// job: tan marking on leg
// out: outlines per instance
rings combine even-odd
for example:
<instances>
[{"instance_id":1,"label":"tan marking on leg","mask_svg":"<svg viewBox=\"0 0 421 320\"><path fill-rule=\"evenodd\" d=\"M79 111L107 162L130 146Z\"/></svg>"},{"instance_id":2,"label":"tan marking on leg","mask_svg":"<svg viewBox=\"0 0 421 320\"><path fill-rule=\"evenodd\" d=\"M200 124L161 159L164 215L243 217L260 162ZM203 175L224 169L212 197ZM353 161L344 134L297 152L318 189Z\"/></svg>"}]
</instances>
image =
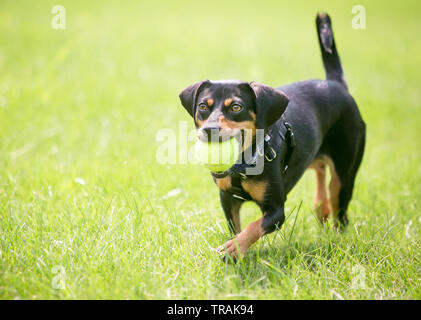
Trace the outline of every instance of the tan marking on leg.
<instances>
[{"instance_id":1,"label":"tan marking on leg","mask_svg":"<svg viewBox=\"0 0 421 320\"><path fill-rule=\"evenodd\" d=\"M336 171L335 166L332 160L329 159L328 163L331 175L331 180L329 186L330 195L330 199L332 211L332 214L336 220L337 216L339 209L339 194L341 187L341 183Z\"/></svg>"},{"instance_id":2,"label":"tan marking on leg","mask_svg":"<svg viewBox=\"0 0 421 320\"><path fill-rule=\"evenodd\" d=\"M245 191L250 194L250 195L254 200L258 202L262 202L264 199L268 184L268 182L266 181L259 181L255 182L251 180L245 180L241 182L241 184Z\"/></svg>"},{"instance_id":3,"label":"tan marking on leg","mask_svg":"<svg viewBox=\"0 0 421 320\"><path fill-rule=\"evenodd\" d=\"M224 106L226 107L230 106L232 102L232 98L229 98L224 101Z\"/></svg>"},{"instance_id":4,"label":"tan marking on leg","mask_svg":"<svg viewBox=\"0 0 421 320\"><path fill-rule=\"evenodd\" d=\"M339 195L341 184L338 176L336 172L335 166L331 158L327 156L323 156L316 159L311 163L309 167L316 170L317 186L315 197L314 199L315 209L318 214L319 219L322 221L326 221L330 213L332 214L335 219L336 219L339 209ZM326 164L329 168L331 179L329 186L330 199L328 199L327 194L325 179L326 175L326 169L325 171Z\"/></svg>"},{"instance_id":5,"label":"tan marking on leg","mask_svg":"<svg viewBox=\"0 0 421 320\"><path fill-rule=\"evenodd\" d=\"M256 221L251 223L241 232L233 239L229 241L219 248L223 252L232 256L233 257L244 256L250 246L263 236L265 232L262 226L263 217Z\"/></svg>"},{"instance_id":6,"label":"tan marking on leg","mask_svg":"<svg viewBox=\"0 0 421 320\"><path fill-rule=\"evenodd\" d=\"M331 212L331 206L327 191L326 182L326 165L328 161L328 157L324 156L317 158L311 163L309 167L315 170L316 174L316 191L314 197L314 208L321 223L326 222Z\"/></svg>"},{"instance_id":7,"label":"tan marking on leg","mask_svg":"<svg viewBox=\"0 0 421 320\"><path fill-rule=\"evenodd\" d=\"M326 162L322 159L318 159L313 161L310 167L315 169L316 177L316 191L314 197L314 208L321 223L327 221L330 212L330 205L327 192L326 183Z\"/></svg>"}]
</instances>

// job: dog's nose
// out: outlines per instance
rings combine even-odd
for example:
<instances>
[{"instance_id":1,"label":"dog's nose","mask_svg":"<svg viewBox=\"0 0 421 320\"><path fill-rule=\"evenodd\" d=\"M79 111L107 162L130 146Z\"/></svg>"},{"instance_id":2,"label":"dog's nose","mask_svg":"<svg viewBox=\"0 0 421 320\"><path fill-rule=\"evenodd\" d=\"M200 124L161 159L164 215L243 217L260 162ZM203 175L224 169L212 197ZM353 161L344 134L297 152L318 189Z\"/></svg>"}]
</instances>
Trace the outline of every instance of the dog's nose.
<instances>
[{"instance_id":1,"label":"dog's nose","mask_svg":"<svg viewBox=\"0 0 421 320\"><path fill-rule=\"evenodd\" d=\"M204 127L198 131L198 137L201 141L206 142L213 142L218 143L223 142L232 138L232 131L230 130L225 130L217 126L208 126Z\"/></svg>"},{"instance_id":2,"label":"dog's nose","mask_svg":"<svg viewBox=\"0 0 421 320\"><path fill-rule=\"evenodd\" d=\"M206 142L220 142L220 128L216 126L211 126L209 127L205 127L200 130L198 136L199 139Z\"/></svg>"}]
</instances>

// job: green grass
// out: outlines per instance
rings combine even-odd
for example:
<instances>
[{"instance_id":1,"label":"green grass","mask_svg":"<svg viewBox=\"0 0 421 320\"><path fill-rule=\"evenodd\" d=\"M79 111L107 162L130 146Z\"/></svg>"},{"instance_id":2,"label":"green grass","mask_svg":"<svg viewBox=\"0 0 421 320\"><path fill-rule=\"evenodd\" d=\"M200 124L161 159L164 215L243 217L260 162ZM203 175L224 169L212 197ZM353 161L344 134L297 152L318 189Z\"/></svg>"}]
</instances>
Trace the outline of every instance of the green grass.
<instances>
[{"instance_id":1,"label":"green grass","mask_svg":"<svg viewBox=\"0 0 421 320\"><path fill-rule=\"evenodd\" d=\"M367 30L354 30L351 26L353 1L343 2L216 1L194 2L169 1L157 4L149 1L93 2L64 0L60 2L67 10L67 30L54 30L50 26L54 1L1 1L0 12L0 299L79 299L83 298L140 299L341 299L420 299L421 191L421 114L420 69L421 55L419 1L358 1L367 8ZM156 162L155 153L160 144L154 137L161 128L178 129L179 121L192 122L178 101L178 93L193 82L205 79L232 79L255 80L274 86L324 75L313 20L318 10L327 10L332 16L337 44L349 85L368 127L367 148L349 209L350 225L344 234L336 234L330 227L319 228L312 207L315 184L314 173L309 170L289 196L286 205L287 220L281 231L267 236L252 247L245 259L235 265L223 264L214 249L227 240L229 234L218 198L218 191L205 168L191 165L161 165ZM260 217L259 209L251 203L242 212L243 225ZM63 270L64 288L55 289L59 269ZM174 189L183 191L171 197L165 196ZM364 286L354 286L358 279L363 279Z\"/></svg>"}]
</instances>

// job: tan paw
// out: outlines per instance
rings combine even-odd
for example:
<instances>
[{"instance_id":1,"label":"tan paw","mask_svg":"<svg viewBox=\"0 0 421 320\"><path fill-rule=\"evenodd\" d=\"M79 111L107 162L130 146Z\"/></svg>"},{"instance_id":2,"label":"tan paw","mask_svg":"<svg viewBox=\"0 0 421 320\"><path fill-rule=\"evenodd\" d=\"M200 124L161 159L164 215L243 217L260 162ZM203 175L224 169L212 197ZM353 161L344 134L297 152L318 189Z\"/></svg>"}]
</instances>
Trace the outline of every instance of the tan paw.
<instances>
[{"instance_id":1,"label":"tan paw","mask_svg":"<svg viewBox=\"0 0 421 320\"><path fill-rule=\"evenodd\" d=\"M322 200L315 203L314 205L314 209L317 213L317 215L319 218L321 222L326 222L331 212L330 202L329 199L326 198Z\"/></svg>"},{"instance_id":2,"label":"tan paw","mask_svg":"<svg viewBox=\"0 0 421 320\"><path fill-rule=\"evenodd\" d=\"M230 240L223 245L218 248L218 252L225 256L229 256L235 259L236 258L243 257L246 253L249 246L248 245L247 241L245 241L238 237L237 237Z\"/></svg>"}]
</instances>

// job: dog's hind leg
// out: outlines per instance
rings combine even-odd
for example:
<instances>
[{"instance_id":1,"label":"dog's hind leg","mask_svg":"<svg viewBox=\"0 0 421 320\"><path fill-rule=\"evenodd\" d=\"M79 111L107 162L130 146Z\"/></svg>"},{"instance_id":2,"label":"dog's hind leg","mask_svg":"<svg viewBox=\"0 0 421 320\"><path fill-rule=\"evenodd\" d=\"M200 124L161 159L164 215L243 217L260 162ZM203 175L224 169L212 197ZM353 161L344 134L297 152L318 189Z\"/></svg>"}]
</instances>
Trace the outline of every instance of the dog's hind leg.
<instances>
[{"instance_id":1,"label":"dog's hind leg","mask_svg":"<svg viewBox=\"0 0 421 320\"><path fill-rule=\"evenodd\" d=\"M325 159L321 158L317 158L311 163L310 168L314 169L316 174L316 191L314 197L314 209L316 213L318 218L321 223L326 222L331 211L330 200L329 202L326 184L326 163Z\"/></svg>"},{"instance_id":2,"label":"dog's hind leg","mask_svg":"<svg viewBox=\"0 0 421 320\"><path fill-rule=\"evenodd\" d=\"M354 144L348 147L348 149L340 150L332 155L332 161L330 165L332 179L329 186L332 211L335 221L335 227L338 228L343 229L348 223L347 211L349 203L352 197L356 175L362 160L363 152L364 154L365 138L365 129L364 127L361 137L354 139Z\"/></svg>"},{"instance_id":3,"label":"dog's hind leg","mask_svg":"<svg viewBox=\"0 0 421 320\"><path fill-rule=\"evenodd\" d=\"M336 168L334 163L329 157L328 162L331 179L329 184L330 202L331 207L331 211L334 217L335 218L336 218L339 210L339 196L342 184L340 179L336 171Z\"/></svg>"}]
</instances>

